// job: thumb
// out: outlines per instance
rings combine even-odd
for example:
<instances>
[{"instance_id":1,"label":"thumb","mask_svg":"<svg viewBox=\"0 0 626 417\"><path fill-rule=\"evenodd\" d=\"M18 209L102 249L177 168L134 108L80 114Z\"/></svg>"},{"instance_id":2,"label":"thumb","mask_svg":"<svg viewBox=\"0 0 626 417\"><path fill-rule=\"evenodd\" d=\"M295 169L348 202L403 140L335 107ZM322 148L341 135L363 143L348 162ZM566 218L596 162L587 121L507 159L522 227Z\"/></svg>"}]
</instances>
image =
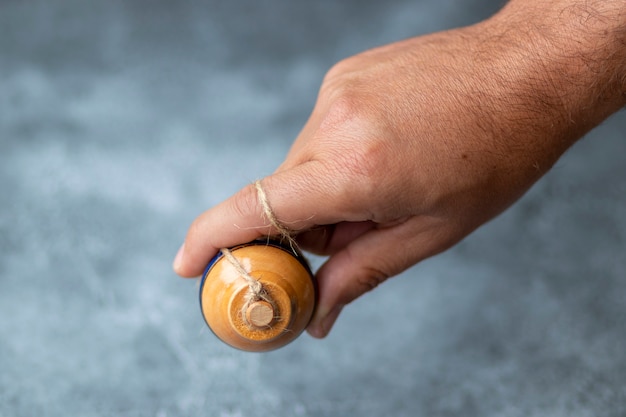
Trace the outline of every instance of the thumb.
<instances>
[{"instance_id":1,"label":"thumb","mask_svg":"<svg viewBox=\"0 0 626 417\"><path fill-rule=\"evenodd\" d=\"M209 262L221 248L233 246L251 241L257 238L279 234L280 230L271 222L267 212L259 198L258 190L254 184L250 184L225 201L201 214L191 225L184 242L176 257L173 267L176 273L185 277L199 276ZM334 186L324 181L324 171L318 162L311 161L262 179L260 183L265 198L278 225L293 232L307 229L317 224L326 224L338 222L342 214Z\"/></svg>"},{"instance_id":2,"label":"thumb","mask_svg":"<svg viewBox=\"0 0 626 417\"><path fill-rule=\"evenodd\" d=\"M378 228L370 230L331 256L318 271L317 276L319 295L318 305L313 318L307 329L312 336L322 338L328 334L344 306L377 286L389 278L400 273L413 265L450 247L455 242L445 233L440 221L430 217L412 217L403 223L386 228Z\"/></svg>"}]
</instances>

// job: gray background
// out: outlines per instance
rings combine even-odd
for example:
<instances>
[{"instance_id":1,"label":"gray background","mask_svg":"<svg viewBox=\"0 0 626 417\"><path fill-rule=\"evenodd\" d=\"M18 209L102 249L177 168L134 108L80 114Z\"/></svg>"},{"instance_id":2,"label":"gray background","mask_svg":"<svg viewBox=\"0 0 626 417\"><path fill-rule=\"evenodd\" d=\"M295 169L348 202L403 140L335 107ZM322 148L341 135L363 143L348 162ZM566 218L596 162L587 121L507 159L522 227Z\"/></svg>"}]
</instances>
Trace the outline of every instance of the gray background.
<instances>
[{"instance_id":1,"label":"gray background","mask_svg":"<svg viewBox=\"0 0 626 417\"><path fill-rule=\"evenodd\" d=\"M202 322L197 301L197 281L176 278L169 266L192 218L249 182L273 172L311 110L323 74L335 61L373 46L432 31L476 22L494 12L502 2L485 0L301 1L170 1L0 0L0 416L219 416L626 416L626 180L624 114L618 114L569 151L553 170L513 208L447 253L418 265L347 308L329 338L319 341L305 335L284 349L267 354L240 353L217 341Z\"/></svg>"}]
</instances>

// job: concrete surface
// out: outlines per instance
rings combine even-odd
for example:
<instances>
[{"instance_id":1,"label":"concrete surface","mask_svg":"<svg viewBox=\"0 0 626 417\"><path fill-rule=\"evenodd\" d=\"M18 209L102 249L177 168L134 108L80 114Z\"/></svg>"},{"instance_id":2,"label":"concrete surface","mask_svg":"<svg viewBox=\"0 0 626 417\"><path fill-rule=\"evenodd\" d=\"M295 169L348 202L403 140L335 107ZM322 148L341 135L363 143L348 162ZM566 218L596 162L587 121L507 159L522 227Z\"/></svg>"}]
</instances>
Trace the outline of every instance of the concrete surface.
<instances>
[{"instance_id":1,"label":"concrete surface","mask_svg":"<svg viewBox=\"0 0 626 417\"><path fill-rule=\"evenodd\" d=\"M202 322L197 301L197 282L178 279L169 264L192 218L248 182L273 171L309 113L324 72L338 59L377 45L413 35L475 22L496 10L501 1L475 0L407 1L166 1L0 0L0 417L115 416L141 417L196 416L626 416L626 147L624 114L617 115L572 149L521 202L451 251L415 267L347 308L329 339L318 341L305 335L285 349L262 355L236 351L217 341Z\"/></svg>"}]
</instances>

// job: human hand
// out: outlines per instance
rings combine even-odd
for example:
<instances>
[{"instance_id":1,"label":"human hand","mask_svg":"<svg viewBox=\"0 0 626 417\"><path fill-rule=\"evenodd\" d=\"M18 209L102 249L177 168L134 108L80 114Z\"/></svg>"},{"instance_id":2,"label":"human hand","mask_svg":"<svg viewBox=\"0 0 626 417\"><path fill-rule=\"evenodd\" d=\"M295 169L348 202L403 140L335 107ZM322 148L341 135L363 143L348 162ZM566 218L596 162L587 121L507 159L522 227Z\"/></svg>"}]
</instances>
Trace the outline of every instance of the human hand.
<instances>
[{"instance_id":1,"label":"human hand","mask_svg":"<svg viewBox=\"0 0 626 417\"><path fill-rule=\"evenodd\" d=\"M521 39L505 13L478 25L411 39L369 51L342 61L329 71L321 87L315 108L282 165L261 183L278 222L290 229L303 249L330 257L318 271L319 302L308 331L315 337L326 336L344 305L388 279L424 259L449 248L513 203L543 174L574 141L609 114L613 108L586 114L579 124L570 121L581 114L577 103L585 101L578 90L570 92L541 58L548 47L538 38ZM253 184L195 219L173 267L182 276L197 276L219 249L277 233L264 214Z\"/></svg>"}]
</instances>

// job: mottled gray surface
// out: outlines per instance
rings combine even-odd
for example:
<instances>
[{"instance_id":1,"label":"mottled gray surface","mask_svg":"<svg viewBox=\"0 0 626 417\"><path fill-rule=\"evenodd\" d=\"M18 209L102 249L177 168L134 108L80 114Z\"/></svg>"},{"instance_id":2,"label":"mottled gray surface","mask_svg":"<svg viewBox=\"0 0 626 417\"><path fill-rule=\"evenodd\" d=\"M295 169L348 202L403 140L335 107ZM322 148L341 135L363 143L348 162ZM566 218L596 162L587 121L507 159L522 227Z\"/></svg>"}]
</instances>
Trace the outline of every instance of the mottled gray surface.
<instances>
[{"instance_id":1,"label":"mottled gray surface","mask_svg":"<svg viewBox=\"0 0 626 417\"><path fill-rule=\"evenodd\" d=\"M624 114L617 115L572 149L521 202L448 253L417 266L346 309L330 338L320 341L304 336L285 348L265 355L238 352L218 342L203 323L197 305L197 283L176 278L169 265L191 219L251 180L269 174L280 161L310 111L323 73L337 60L366 48L417 34L474 22L490 14L502 2L485 0L301 1L169 1L0 0L0 417L115 416L143 417L200 416L626 416L626 146Z\"/></svg>"}]
</instances>

